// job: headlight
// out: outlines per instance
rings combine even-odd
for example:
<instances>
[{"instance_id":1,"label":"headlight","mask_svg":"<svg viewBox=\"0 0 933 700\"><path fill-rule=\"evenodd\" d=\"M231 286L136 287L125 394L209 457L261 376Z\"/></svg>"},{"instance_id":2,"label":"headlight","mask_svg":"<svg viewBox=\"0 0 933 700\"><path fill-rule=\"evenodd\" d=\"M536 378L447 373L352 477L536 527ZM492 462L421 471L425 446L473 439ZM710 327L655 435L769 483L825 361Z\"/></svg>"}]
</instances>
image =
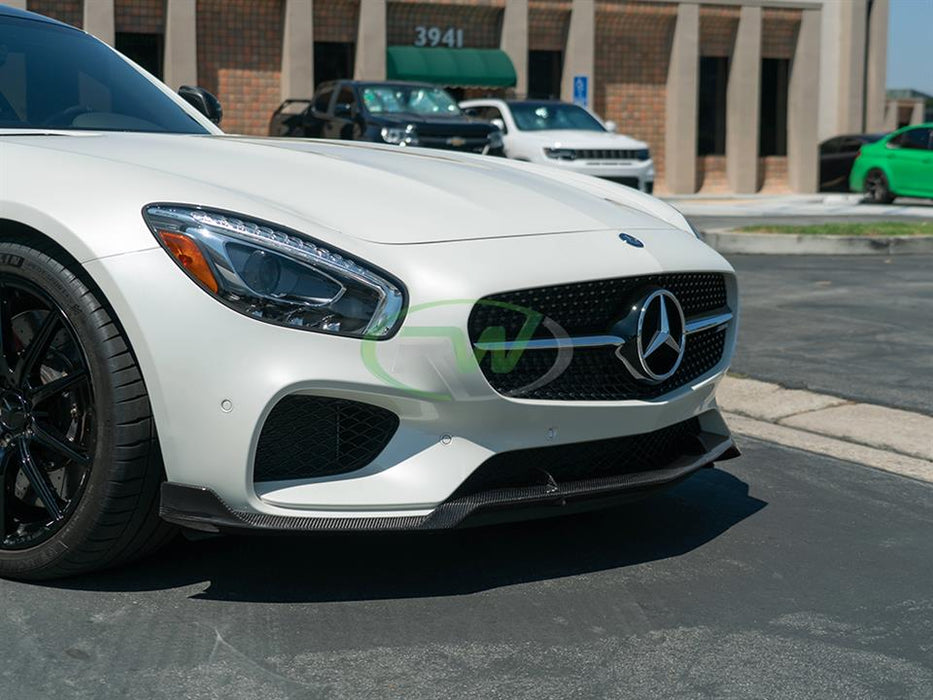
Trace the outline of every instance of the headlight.
<instances>
[{"instance_id":1,"label":"headlight","mask_svg":"<svg viewBox=\"0 0 933 700\"><path fill-rule=\"evenodd\" d=\"M490 133L488 137L488 144L490 149L499 149L503 147L503 136L501 131L496 130Z\"/></svg>"},{"instance_id":2,"label":"headlight","mask_svg":"<svg viewBox=\"0 0 933 700\"><path fill-rule=\"evenodd\" d=\"M383 141L390 144L404 146L409 145L414 146L418 145L417 133L414 126L410 124L405 128L395 127L383 127L380 133Z\"/></svg>"},{"instance_id":3,"label":"headlight","mask_svg":"<svg viewBox=\"0 0 933 700\"><path fill-rule=\"evenodd\" d=\"M270 323L312 331L367 338L386 338L393 334L401 322L405 304L402 285L385 274L300 234L265 223L220 212L173 205L151 205L144 210L144 218L162 246L188 275L221 302L245 315Z\"/></svg>"},{"instance_id":4,"label":"headlight","mask_svg":"<svg viewBox=\"0 0 933 700\"><path fill-rule=\"evenodd\" d=\"M576 156L576 153L574 149L562 148L545 148L544 151L547 157L554 159L567 160L575 160Z\"/></svg>"},{"instance_id":5,"label":"headlight","mask_svg":"<svg viewBox=\"0 0 933 700\"><path fill-rule=\"evenodd\" d=\"M646 161L650 159L650 153L649 149L639 149L635 151L635 156L636 160L641 161Z\"/></svg>"}]
</instances>

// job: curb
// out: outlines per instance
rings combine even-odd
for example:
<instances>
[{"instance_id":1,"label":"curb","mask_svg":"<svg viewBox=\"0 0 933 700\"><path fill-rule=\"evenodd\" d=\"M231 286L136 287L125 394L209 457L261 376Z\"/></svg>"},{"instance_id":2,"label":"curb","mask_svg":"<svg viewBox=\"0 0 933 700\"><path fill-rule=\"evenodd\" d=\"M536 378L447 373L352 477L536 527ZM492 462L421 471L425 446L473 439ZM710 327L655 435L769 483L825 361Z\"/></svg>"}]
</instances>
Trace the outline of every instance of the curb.
<instances>
[{"instance_id":1,"label":"curb","mask_svg":"<svg viewBox=\"0 0 933 700\"><path fill-rule=\"evenodd\" d=\"M727 229L702 232L703 240L720 253L733 254L808 255L882 255L933 254L933 236L885 236L881 237L816 235L769 233L748 233L734 232Z\"/></svg>"},{"instance_id":2,"label":"curb","mask_svg":"<svg viewBox=\"0 0 933 700\"><path fill-rule=\"evenodd\" d=\"M792 390L773 383L728 375L722 379L718 389L717 402L735 432L771 442L870 466L890 472L933 483L933 447L927 438L933 431L933 416L870 404L853 402L833 396L804 390Z\"/></svg>"}]
</instances>

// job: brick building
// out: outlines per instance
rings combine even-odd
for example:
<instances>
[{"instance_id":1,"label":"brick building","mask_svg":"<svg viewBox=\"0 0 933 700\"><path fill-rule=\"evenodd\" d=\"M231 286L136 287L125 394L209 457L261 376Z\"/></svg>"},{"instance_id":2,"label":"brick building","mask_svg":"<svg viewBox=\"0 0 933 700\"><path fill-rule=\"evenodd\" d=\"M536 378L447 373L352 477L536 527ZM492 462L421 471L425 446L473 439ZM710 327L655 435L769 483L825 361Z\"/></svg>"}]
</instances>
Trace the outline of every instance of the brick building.
<instances>
[{"instance_id":1,"label":"brick building","mask_svg":"<svg viewBox=\"0 0 933 700\"><path fill-rule=\"evenodd\" d=\"M882 130L885 125L885 66L888 0L21 0L12 3L83 28L115 46L171 85L198 84L217 94L225 108L224 129L232 133L264 134L271 114L283 97L309 97L318 82L341 77L383 79L393 70L387 55L400 46L442 47L452 52L497 49L509 57L516 75L514 87L458 86L472 95L490 93L583 100L625 132L651 143L658 172L658 190L679 193L718 191L814 191L818 141L840 133Z\"/></svg>"}]
</instances>

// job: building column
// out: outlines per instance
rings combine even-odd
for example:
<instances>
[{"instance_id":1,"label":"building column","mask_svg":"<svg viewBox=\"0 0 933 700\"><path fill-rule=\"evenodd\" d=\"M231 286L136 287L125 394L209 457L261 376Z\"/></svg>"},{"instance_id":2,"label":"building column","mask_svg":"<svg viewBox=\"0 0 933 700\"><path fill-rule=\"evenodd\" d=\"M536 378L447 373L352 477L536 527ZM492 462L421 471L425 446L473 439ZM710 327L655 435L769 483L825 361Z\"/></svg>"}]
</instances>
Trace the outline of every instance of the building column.
<instances>
[{"instance_id":1,"label":"building column","mask_svg":"<svg viewBox=\"0 0 933 700\"><path fill-rule=\"evenodd\" d=\"M387 76L386 70L387 29L386 0L360 0L359 22L354 73L354 78L358 80L385 80Z\"/></svg>"},{"instance_id":2,"label":"building column","mask_svg":"<svg viewBox=\"0 0 933 700\"><path fill-rule=\"evenodd\" d=\"M313 0L286 0L284 15L284 30L282 51L281 96L283 100L294 98L309 98L313 95L315 86L314 73L314 40L313 17Z\"/></svg>"},{"instance_id":3,"label":"building column","mask_svg":"<svg viewBox=\"0 0 933 700\"><path fill-rule=\"evenodd\" d=\"M813 67L819 65L820 54L821 10L805 9L802 13L795 51L791 63L788 90L787 125L788 183L792 192L811 193L818 190L819 99L820 89L819 81L820 73Z\"/></svg>"},{"instance_id":4,"label":"building column","mask_svg":"<svg viewBox=\"0 0 933 700\"><path fill-rule=\"evenodd\" d=\"M667 189L674 194L693 194L697 188L697 165L698 95L699 65L699 5L680 2L674 32L666 88L666 119L664 175Z\"/></svg>"},{"instance_id":5,"label":"building column","mask_svg":"<svg viewBox=\"0 0 933 700\"><path fill-rule=\"evenodd\" d=\"M874 0L868 20L868 42L866 67L865 132L878 132L883 130L885 121L887 51L888 45L888 32L889 0Z\"/></svg>"},{"instance_id":6,"label":"building column","mask_svg":"<svg viewBox=\"0 0 933 700\"><path fill-rule=\"evenodd\" d=\"M837 133L862 133L865 128L865 71L867 16L867 0L847 0L841 7L840 20L838 30L840 38L840 63L838 93L838 110Z\"/></svg>"},{"instance_id":7,"label":"building column","mask_svg":"<svg viewBox=\"0 0 933 700\"><path fill-rule=\"evenodd\" d=\"M910 124L914 125L923 123L925 118L925 100L919 100L915 102L911 111L911 119Z\"/></svg>"},{"instance_id":8,"label":"building column","mask_svg":"<svg viewBox=\"0 0 933 700\"><path fill-rule=\"evenodd\" d=\"M528 38L529 34L528 13L528 0L507 0L504 13L500 47L510 58L516 71L517 81L515 88L516 97L524 99L527 95L528 75Z\"/></svg>"},{"instance_id":9,"label":"building column","mask_svg":"<svg viewBox=\"0 0 933 700\"><path fill-rule=\"evenodd\" d=\"M175 91L182 85L196 86L198 82L197 65L197 37L196 0L166 0L166 16L164 61L163 70L165 83Z\"/></svg>"},{"instance_id":10,"label":"building column","mask_svg":"<svg viewBox=\"0 0 933 700\"><path fill-rule=\"evenodd\" d=\"M84 0L83 9L83 30L111 46L115 45L115 31L114 0Z\"/></svg>"},{"instance_id":11,"label":"building column","mask_svg":"<svg viewBox=\"0 0 933 700\"><path fill-rule=\"evenodd\" d=\"M573 0L563 68L561 95L562 99L569 102L573 100L575 76L588 76L589 105L593 107L594 84L595 0Z\"/></svg>"},{"instance_id":12,"label":"building column","mask_svg":"<svg viewBox=\"0 0 933 700\"><path fill-rule=\"evenodd\" d=\"M880 131L893 131L897 128L899 107L897 101L892 99L893 100L887 100L885 106L885 119L883 127Z\"/></svg>"},{"instance_id":13,"label":"building column","mask_svg":"<svg viewBox=\"0 0 933 700\"><path fill-rule=\"evenodd\" d=\"M4 4L5 4L15 9L27 10L27 0L4 0Z\"/></svg>"},{"instance_id":14,"label":"building column","mask_svg":"<svg viewBox=\"0 0 933 700\"><path fill-rule=\"evenodd\" d=\"M758 189L759 125L760 119L762 7L746 5L742 7L730 67L727 89L726 122L727 126L726 145L726 172L730 187L736 193L755 193Z\"/></svg>"}]
</instances>

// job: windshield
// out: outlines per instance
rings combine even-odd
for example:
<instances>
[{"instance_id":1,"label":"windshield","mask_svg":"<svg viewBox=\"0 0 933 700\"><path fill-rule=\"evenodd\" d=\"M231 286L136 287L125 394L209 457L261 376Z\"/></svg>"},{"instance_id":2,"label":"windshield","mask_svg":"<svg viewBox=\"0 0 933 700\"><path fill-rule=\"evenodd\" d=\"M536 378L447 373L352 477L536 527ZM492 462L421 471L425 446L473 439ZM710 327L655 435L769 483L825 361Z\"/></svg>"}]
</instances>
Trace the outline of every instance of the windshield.
<instances>
[{"instance_id":1,"label":"windshield","mask_svg":"<svg viewBox=\"0 0 933 700\"><path fill-rule=\"evenodd\" d=\"M518 129L525 131L560 130L579 130L605 132L606 130L597 119L584 109L576 105L568 104L535 104L510 104L513 117Z\"/></svg>"},{"instance_id":2,"label":"windshield","mask_svg":"<svg viewBox=\"0 0 933 700\"><path fill-rule=\"evenodd\" d=\"M371 114L406 114L448 116L460 116L461 112L456 102L449 93L440 88L431 87L396 85L375 85L362 87L363 104Z\"/></svg>"},{"instance_id":3,"label":"windshield","mask_svg":"<svg viewBox=\"0 0 933 700\"><path fill-rule=\"evenodd\" d=\"M33 20L0 16L0 129L62 129L207 134L207 130L129 64L105 45L85 34L70 28Z\"/></svg>"}]
</instances>

